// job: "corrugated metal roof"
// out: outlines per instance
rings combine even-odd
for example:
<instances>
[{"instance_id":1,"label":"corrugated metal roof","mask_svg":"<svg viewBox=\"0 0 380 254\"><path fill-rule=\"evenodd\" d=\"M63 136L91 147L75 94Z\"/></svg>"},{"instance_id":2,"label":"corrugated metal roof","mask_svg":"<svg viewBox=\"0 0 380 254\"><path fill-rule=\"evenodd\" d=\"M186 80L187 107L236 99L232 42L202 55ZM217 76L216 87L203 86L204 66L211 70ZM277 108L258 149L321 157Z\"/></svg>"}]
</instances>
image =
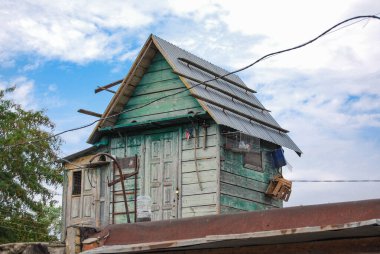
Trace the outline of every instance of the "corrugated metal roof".
<instances>
[{"instance_id":1,"label":"corrugated metal roof","mask_svg":"<svg viewBox=\"0 0 380 254\"><path fill-rule=\"evenodd\" d=\"M224 125L233 128L242 132L291 149L300 154L302 152L286 133L277 130L277 128L281 128L268 111L259 109L264 107L254 94L221 79L210 81L209 84L250 102L259 108L254 107L204 85L200 85L192 80L185 78L190 87L197 86L189 90L194 94L202 97L213 102L215 102L242 114L251 116L256 119L262 122L262 124L209 103L203 102L206 106L210 114L218 124ZM178 58L184 58L201 66L221 76L229 72L200 58L160 38L153 35L153 39L160 51L171 65L176 72L180 73L196 80L206 81L216 77L192 65L183 62ZM242 86L247 87L237 75L233 74L227 77ZM269 127L265 125L274 126Z\"/></svg>"},{"instance_id":2,"label":"corrugated metal roof","mask_svg":"<svg viewBox=\"0 0 380 254\"><path fill-rule=\"evenodd\" d=\"M282 243L307 242L322 240L353 238L379 236L380 230L380 199L303 206L230 214L202 216L198 217L139 223L109 225L101 231L91 236L95 240L99 242L102 247L84 252L88 254L101 253L156 252L165 250L173 251L183 247L192 249L209 248L221 248L269 244L273 245Z\"/></svg>"}]
</instances>

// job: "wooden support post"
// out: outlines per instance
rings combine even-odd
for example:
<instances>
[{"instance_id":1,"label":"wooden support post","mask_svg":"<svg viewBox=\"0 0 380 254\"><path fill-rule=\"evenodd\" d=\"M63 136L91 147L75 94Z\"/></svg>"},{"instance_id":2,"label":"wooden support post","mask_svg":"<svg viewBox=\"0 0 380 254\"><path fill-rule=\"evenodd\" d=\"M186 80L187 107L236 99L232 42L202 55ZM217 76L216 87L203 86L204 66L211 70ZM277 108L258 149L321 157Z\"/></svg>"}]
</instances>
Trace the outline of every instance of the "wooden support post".
<instances>
[{"instance_id":1,"label":"wooden support post","mask_svg":"<svg viewBox=\"0 0 380 254\"><path fill-rule=\"evenodd\" d=\"M134 203L134 212L135 216L134 217L135 221L133 222L137 222L137 176L138 174L136 173L134 179L134 198L135 202ZM138 166L139 168L138 161L138 156L139 155L135 154L135 172L139 172L138 171Z\"/></svg>"},{"instance_id":2,"label":"wooden support post","mask_svg":"<svg viewBox=\"0 0 380 254\"><path fill-rule=\"evenodd\" d=\"M99 87L98 85L98 89L100 89L114 94L117 92L114 91L103 87Z\"/></svg>"},{"instance_id":3,"label":"wooden support post","mask_svg":"<svg viewBox=\"0 0 380 254\"><path fill-rule=\"evenodd\" d=\"M102 117L102 114L98 113L83 109L79 109L77 112L84 114L93 116L101 118L99 117Z\"/></svg>"},{"instance_id":4,"label":"wooden support post","mask_svg":"<svg viewBox=\"0 0 380 254\"><path fill-rule=\"evenodd\" d=\"M95 89L95 93L102 92L100 91L107 90L109 88L110 88L123 82L124 79L119 79L121 80L118 80L109 84L108 84L104 86L99 87L99 85L97 89Z\"/></svg>"}]
</instances>

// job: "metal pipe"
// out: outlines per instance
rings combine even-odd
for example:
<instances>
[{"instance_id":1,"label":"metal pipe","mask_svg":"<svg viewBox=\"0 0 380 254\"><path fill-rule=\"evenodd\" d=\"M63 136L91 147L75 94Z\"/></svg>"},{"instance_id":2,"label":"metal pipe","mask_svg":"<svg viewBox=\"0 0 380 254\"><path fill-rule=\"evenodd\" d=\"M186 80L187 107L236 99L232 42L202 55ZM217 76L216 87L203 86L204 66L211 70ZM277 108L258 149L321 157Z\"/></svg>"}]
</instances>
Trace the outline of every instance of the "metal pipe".
<instances>
[{"instance_id":1,"label":"metal pipe","mask_svg":"<svg viewBox=\"0 0 380 254\"><path fill-rule=\"evenodd\" d=\"M107 153L99 153L95 155L89 160L90 164L96 157L105 156L111 159L117 167L119 172L119 176L122 177L123 177L123 175L122 170L116 158L111 155ZM127 202L125 189L124 180L123 181L122 179L121 184L123 195L124 202L125 206L125 210L127 215L127 222L130 223L130 217L129 213L128 204Z\"/></svg>"}]
</instances>

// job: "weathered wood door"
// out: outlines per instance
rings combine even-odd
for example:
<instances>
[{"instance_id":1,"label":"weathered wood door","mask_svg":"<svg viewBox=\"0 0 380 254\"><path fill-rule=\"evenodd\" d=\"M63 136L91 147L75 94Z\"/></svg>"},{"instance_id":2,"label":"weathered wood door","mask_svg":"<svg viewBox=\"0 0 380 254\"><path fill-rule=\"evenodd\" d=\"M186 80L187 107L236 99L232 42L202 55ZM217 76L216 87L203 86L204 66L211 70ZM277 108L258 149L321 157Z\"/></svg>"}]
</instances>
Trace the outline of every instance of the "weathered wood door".
<instances>
[{"instance_id":1,"label":"weathered wood door","mask_svg":"<svg viewBox=\"0 0 380 254\"><path fill-rule=\"evenodd\" d=\"M92 169L88 169L90 170L84 170L83 188L82 197L82 216L83 220L90 224L95 224L95 199L96 193L95 188L97 180L97 171Z\"/></svg>"},{"instance_id":2,"label":"weathered wood door","mask_svg":"<svg viewBox=\"0 0 380 254\"><path fill-rule=\"evenodd\" d=\"M95 203L96 191L95 187L97 180L97 174L96 170L90 169L83 169L83 170L72 171L71 178L69 184L69 191L71 188L71 192L69 196L68 203L70 206L70 220L69 225L82 224L91 226L95 226Z\"/></svg>"},{"instance_id":3,"label":"weathered wood door","mask_svg":"<svg viewBox=\"0 0 380 254\"><path fill-rule=\"evenodd\" d=\"M107 166L106 167L102 167L98 169L99 173L99 176L97 186L98 192L97 196L95 200L96 210L95 214L96 218L96 226L99 227L103 227L109 224L109 190L107 184L107 179L109 174L109 170Z\"/></svg>"},{"instance_id":4,"label":"weathered wood door","mask_svg":"<svg viewBox=\"0 0 380 254\"><path fill-rule=\"evenodd\" d=\"M152 221L177 218L178 210L176 190L177 188L178 162L179 147L178 146L178 132L165 132L167 133L162 133L147 135L145 139L145 145L146 149L145 154L145 168L144 185L145 195L149 195L152 200Z\"/></svg>"}]
</instances>

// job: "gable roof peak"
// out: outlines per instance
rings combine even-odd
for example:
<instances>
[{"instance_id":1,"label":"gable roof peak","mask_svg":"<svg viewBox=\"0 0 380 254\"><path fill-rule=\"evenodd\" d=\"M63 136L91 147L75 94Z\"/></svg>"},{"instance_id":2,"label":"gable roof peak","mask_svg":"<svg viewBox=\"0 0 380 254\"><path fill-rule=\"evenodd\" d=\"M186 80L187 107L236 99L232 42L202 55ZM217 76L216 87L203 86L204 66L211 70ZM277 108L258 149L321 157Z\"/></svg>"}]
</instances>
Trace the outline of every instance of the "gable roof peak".
<instances>
[{"instance_id":1,"label":"gable roof peak","mask_svg":"<svg viewBox=\"0 0 380 254\"><path fill-rule=\"evenodd\" d=\"M198 101L203 108L218 124L227 126L240 131L244 133L291 149L300 154L302 153L295 143L289 138L286 132L274 119L255 96L252 89L248 88L240 78L235 74L230 75L228 71L205 60L151 33L150 35L142 48L116 93L102 116L103 120L99 121L97 126L89 138L88 143L94 143L101 136L98 129L102 127L112 126L117 120L117 115L121 113L125 104L140 81L156 53L159 51L190 92ZM225 75L229 77L214 78ZM114 116L114 117L104 120L104 118Z\"/></svg>"}]
</instances>

